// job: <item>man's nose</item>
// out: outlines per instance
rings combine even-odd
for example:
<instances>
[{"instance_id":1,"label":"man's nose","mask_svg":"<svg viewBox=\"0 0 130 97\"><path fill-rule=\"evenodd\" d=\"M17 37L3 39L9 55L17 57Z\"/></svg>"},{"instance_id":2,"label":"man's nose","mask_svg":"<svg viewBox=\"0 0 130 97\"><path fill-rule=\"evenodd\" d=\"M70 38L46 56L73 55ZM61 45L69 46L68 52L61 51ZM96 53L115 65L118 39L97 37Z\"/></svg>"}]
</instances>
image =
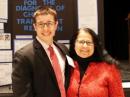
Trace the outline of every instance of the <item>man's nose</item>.
<instances>
[{"instance_id":1,"label":"man's nose","mask_svg":"<svg viewBox=\"0 0 130 97\"><path fill-rule=\"evenodd\" d=\"M48 30L48 28L47 24L44 24L43 28L44 30Z\"/></svg>"}]
</instances>

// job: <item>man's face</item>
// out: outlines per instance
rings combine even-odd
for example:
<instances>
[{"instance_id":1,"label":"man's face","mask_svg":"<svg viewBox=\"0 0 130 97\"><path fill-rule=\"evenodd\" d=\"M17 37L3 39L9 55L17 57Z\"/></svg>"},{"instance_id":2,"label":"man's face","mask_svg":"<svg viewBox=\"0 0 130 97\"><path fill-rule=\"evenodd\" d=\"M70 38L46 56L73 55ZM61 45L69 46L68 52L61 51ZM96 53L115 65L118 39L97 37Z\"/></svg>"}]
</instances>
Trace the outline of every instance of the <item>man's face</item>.
<instances>
[{"instance_id":1,"label":"man's face","mask_svg":"<svg viewBox=\"0 0 130 97\"><path fill-rule=\"evenodd\" d=\"M33 24L33 25L38 37L42 40L44 41L47 40L53 40L54 35L55 37L56 28L57 30L58 21L55 21L53 16L49 14L47 15L40 15L36 17L36 23Z\"/></svg>"}]
</instances>

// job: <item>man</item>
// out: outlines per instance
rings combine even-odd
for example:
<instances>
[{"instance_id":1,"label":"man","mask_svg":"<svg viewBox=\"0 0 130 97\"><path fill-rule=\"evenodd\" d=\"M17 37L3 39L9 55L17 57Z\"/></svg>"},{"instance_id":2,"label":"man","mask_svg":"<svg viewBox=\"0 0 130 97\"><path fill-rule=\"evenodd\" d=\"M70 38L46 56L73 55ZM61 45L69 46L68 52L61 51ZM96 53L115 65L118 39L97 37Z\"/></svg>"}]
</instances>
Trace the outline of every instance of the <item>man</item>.
<instances>
[{"instance_id":1,"label":"man","mask_svg":"<svg viewBox=\"0 0 130 97\"><path fill-rule=\"evenodd\" d=\"M47 7L41 7L35 11L33 18L34 22L33 25L36 32L36 39L30 44L17 51L14 56L13 61L12 83L13 92L15 97L65 97L65 91L64 87L65 81L64 75L65 71L65 66L68 66L65 64L66 56L67 52L68 54L68 49L63 45L55 42L53 39L54 36L58 25L57 15L56 11L51 8ZM60 87L58 79L56 73L56 71L53 66L54 65L49 50L48 51L49 46L52 46L57 57L62 77L63 78L61 82L63 85ZM60 76L60 75L61 74L57 75ZM61 88L62 86L62 90Z\"/></svg>"}]
</instances>

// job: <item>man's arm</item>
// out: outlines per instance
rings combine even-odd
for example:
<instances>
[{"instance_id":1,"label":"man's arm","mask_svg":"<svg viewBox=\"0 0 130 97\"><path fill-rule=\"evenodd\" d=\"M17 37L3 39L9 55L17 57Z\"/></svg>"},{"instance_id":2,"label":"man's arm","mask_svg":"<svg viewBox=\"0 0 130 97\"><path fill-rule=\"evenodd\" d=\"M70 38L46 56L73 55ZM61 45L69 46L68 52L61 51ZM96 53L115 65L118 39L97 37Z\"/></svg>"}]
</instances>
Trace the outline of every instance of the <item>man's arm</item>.
<instances>
[{"instance_id":1,"label":"man's arm","mask_svg":"<svg viewBox=\"0 0 130 97\"><path fill-rule=\"evenodd\" d=\"M17 52L14 56L13 61L13 66L12 64L13 69L12 76L12 86L13 92L15 97L33 97L32 89L31 76L30 68L28 64L30 63L28 62L26 57L24 56L23 58L22 53L23 52L19 53L21 52Z\"/></svg>"}]
</instances>

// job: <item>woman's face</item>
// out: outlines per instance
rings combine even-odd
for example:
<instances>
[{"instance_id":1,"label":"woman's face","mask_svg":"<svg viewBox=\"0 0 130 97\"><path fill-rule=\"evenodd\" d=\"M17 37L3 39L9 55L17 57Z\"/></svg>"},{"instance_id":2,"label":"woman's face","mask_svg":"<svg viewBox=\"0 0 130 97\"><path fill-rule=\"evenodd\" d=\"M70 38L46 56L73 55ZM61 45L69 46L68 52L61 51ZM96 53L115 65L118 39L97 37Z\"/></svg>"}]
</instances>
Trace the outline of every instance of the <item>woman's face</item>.
<instances>
[{"instance_id":1,"label":"woman's face","mask_svg":"<svg viewBox=\"0 0 130 97\"><path fill-rule=\"evenodd\" d=\"M82 30L81 30L77 37L76 41L75 42L75 50L78 56L80 56L82 58L87 58L93 55L94 51L94 45L92 37L89 33L87 33Z\"/></svg>"}]
</instances>

